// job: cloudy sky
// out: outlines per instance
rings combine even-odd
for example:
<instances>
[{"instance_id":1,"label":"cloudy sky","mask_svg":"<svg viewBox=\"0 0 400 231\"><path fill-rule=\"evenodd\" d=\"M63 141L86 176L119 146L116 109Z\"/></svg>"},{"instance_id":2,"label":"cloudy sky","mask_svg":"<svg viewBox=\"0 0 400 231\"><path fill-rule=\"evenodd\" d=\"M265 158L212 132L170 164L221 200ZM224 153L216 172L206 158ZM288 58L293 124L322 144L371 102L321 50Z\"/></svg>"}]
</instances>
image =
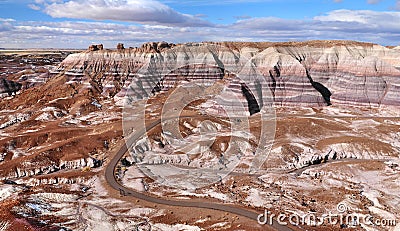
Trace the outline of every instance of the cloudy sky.
<instances>
[{"instance_id":1,"label":"cloudy sky","mask_svg":"<svg viewBox=\"0 0 400 231\"><path fill-rule=\"evenodd\" d=\"M7 48L85 48L92 43L103 43L106 48L114 48L118 42L124 43L126 47L139 45L144 42L151 41L166 41L176 43L194 41L298 41L320 39L346 39L379 43L383 45L400 45L400 0L241 0L190 0L186 1L170 0L0 0L0 47Z\"/></svg>"}]
</instances>

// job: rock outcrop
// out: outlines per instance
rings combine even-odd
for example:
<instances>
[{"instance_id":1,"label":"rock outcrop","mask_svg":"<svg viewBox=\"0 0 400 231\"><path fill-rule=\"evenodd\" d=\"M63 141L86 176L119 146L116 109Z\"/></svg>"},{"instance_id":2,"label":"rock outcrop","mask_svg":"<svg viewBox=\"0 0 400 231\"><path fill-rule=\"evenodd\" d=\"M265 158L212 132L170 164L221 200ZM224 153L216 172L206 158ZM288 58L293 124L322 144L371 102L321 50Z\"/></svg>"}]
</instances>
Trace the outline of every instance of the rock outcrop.
<instances>
[{"instance_id":1,"label":"rock outcrop","mask_svg":"<svg viewBox=\"0 0 400 231\"><path fill-rule=\"evenodd\" d=\"M5 176L3 176L3 180L11 178L14 179L33 176L44 175L57 172L61 170L68 170L86 168L84 167L91 168L96 168L102 166L102 161L98 160L94 158L89 157L87 158L83 158L72 160L67 161L61 160L59 164L54 163L48 166L44 166L28 167L28 168L20 166L21 167L15 167L15 171L11 171Z\"/></svg>"},{"instance_id":2,"label":"rock outcrop","mask_svg":"<svg viewBox=\"0 0 400 231\"><path fill-rule=\"evenodd\" d=\"M124 49L124 44L120 43L118 43L117 48L117 50L124 50L125 48Z\"/></svg>"},{"instance_id":3,"label":"rock outcrop","mask_svg":"<svg viewBox=\"0 0 400 231\"><path fill-rule=\"evenodd\" d=\"M97 45L90 45L88 49L90 51L94 51L103 50L103 44L99 44Z\"/></svg>"},{"instance_id":4,"label":"rock outcrop","mask_svg":"<svg viewBox=\"0 0 400 231\"><path fill-rule=\"evenodd\" d=\"M141 50L146 53L155 52L162 52L175 46L174 44L165 42L148 42L150 43L146 43L141 46L140 49Z\"/></svg>"}]
</instances>

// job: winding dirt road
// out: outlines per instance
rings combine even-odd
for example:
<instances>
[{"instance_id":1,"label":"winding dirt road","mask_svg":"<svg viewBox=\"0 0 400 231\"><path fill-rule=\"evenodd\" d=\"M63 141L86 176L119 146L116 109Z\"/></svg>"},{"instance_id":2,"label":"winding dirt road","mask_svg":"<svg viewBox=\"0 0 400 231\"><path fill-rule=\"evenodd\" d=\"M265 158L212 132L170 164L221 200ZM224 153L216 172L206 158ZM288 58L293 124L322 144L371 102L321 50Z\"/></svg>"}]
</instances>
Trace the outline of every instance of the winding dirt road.
<instances>
[{"instance_id":1,"label":"winding dirt road","mask_svg":"<svg viewBox=\"0 0 400 231\"><path fill-rule=\"evenodd\" d=\"M106 180L111 187L120 192L124 195L147 201L153 203L167 205L172 206L191 207L208 209L217 210L230 213L249 218L257 222L257 219L260 213L255 211L252 211L231 205L222 204L218 203L202 202L192 201L185 201L164 199L139 192L126 187L122 185L116 180L115 175L115 169L118 163L123 156L128 150L128 149L135 141L139 139L149 130L155 127L161 123L161 119L160 119L146 126L146 128L136 132L129 137L126 141L125 145L120 148L114 157L107 166L106 170L105 175ZM288 227L281 225L274 221L272 228L282 231L288 231L293 230Z\"/></svg>"}]
</instances>

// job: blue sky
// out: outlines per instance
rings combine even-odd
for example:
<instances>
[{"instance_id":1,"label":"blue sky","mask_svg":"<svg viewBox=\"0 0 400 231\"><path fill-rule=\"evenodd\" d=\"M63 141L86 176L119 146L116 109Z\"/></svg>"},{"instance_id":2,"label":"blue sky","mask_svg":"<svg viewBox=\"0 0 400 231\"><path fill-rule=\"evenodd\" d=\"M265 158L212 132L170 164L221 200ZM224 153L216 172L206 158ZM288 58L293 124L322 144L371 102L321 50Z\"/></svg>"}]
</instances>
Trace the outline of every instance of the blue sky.
<instances>
[{"instance_id":1,"label":"blue sky","mask_svg":"<svg viewBox=\"0 0 400 231\"><path fill-rule=\"evenodd\" d=\"M321 39L345 39L379 43L383 45L400 45L400 0L252 0L248 1L240 0L191 0L187 1L169 0L16 0L0 0L0 47L9 48L83 48L93 43L102 43L107 47L112 48L119 42L123 42L127 46L139 46L142 42L162 40L175 43L196 41L299 41Z\"/></svg>"}]
</instances>

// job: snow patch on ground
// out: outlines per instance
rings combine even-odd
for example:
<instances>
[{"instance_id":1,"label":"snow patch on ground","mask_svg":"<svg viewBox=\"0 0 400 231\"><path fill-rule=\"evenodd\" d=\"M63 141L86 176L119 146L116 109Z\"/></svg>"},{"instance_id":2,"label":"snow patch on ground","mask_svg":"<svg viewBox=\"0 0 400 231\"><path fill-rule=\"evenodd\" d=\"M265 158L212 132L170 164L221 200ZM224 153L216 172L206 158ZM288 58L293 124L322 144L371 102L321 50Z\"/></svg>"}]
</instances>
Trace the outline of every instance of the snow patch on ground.
<instances>
[{"instance_id":1,"label":"snow patch on ground","mask_svg":"<svg viewBox=\"0 0 400 231\"><path fill-rule=\"evenodd\" d=\"M226 226L230 224L227 222L220 222L215 224L214 223L211 227L210 225L210 228L216 228L216 229L225 227Z\"/></svg>"},{"instance_id":2,"label":"snow patch on ground","mask_svg":"<svg viewBox=\"0 0 400 231\"><path fill-rule=\"evenodd\" d=\"M36 120L44 122L46 121L50 121L54 120L54 118L50 113L46 112L43 113L36 118Z\"/></svg>"},{"instance_id":3,"label":"snow patch on ground","mask_svg":"<svg viewBox=\"0 0 400 231\"><path fill-rule=\"evenodd\" d=\"M155 224L151 227L164 231L199 231L202 229L198 228L200 227L187 225L179 224L171 225L163 224Z\"/></svg>"},{"instance_id":4,"label":"snow patch on ground","mask_svg":"<svg viewBox=\"0 0 400 231\"><path fill-rule=\"evenodd\" d=\"M248 193L249 193L248 197L246 199L247 203L248 201L252 206L259 207L265 207L267 204L264 197L265 193L260 191L259 190L255 188L251 188Z\"/></svg>"},{"instance_id":5,"label":"snow patch on ground","mask_svg":"<svg viewBox=\"0 0 400 231\"><path fill-rule=\"evenodd\" d=\"M211 197L227 202L231 202L232 201L230 197L225 194L217 192L210 190L208 190L204 192L206 193L206 194Z\"/></svg>"},{"instance_id":6,"label":"snow patch on ground","mask_svg":"<svg viewBox=\"0 0 400 231\"><path fill-rule=\"evenodd\" d=\"M58 203L63 202L72 202L76 201L77 197L77 195L71 194L53 193L39 193L31 196L34 199L42 200L46 201L50 201Z\"/></svg>"},{"instance_id":7,"label":"snow patch on ground","mask_svg":"<svg viewBox=\"0 0 400 231\"><path fill-rule=\"evenodd\" d=\"M1 185L0 188L0 201L2 201L12 196L17 194L17 192L21 191L20 189L11 185Z\"/></svg>"}]
</instances>

